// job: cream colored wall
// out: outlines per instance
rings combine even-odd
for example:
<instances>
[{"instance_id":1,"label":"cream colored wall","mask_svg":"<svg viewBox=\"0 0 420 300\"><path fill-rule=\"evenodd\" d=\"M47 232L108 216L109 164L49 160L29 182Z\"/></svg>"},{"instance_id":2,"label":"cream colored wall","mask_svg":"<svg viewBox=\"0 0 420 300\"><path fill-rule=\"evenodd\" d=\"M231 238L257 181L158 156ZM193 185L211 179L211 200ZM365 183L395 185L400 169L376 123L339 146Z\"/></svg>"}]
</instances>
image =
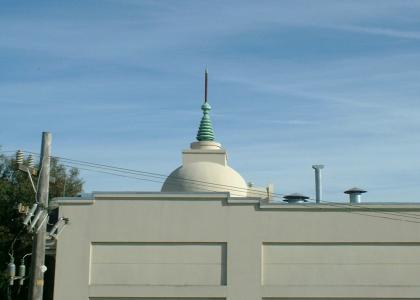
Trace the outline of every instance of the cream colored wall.
<instances>
[{"instance_id":1,"label":"cream colored wall","mask_svg":"<svg viewBox=\"0 0 420 300\"><path fill-rule=\"evenodd\" d=\"M225 166L227 165L227 154L225 150L211 150L207 151L203 150L185 150L184 149L182 158L183 162L183 165L190 164L188 163L203 162L209 162L219 164Z\"/></svg>"},{"instance_id":2,"label":"cream colored wall","mask_svg":"<svg viewBox=\"0 0 420 300\"><path fill-rule=\"evenodd\" d=\"M91 244L91 261L90 284L95 285L111 284L120 285L203 285L217 286L226 284L226 243L176 243L172 242L146 243L102 242Z\"/></svg>"},{"instance_id":3,"label":"cream colored wall","mask_svg":"<svg viewBox=\"0 0 420 300\"><path fill-rule=\"evenodd\" d=\"M80 299L112 300L121 299L201 299L255 300L260 299L358 298L363 299L419 298L420 289L420 224L397 221L364 215L377 215L376 210L407 210L420 216L420 205L371 205L369 214L355 206L350 214L348 204L342 206L314 205L282 205L242 199L229 199L225 193L194 194L165 194L161 193L141 194L96 194L94 200L59 199L60 215L71 219L60 236L57 246L55 300Z\"/></svg>"},{"instance_id":4,"label":"cream colored wall","mask_svg":"<svg viewBox=\"0 0 420 300\"><path fill-rule=\"evenodd\" d=\"M325 286L340 287L351 286L370 287L405 286L417 286L420 275L420 244L406 245L402 243L350 243L298 243L289 244L285 243L263 244L263 255L262 268L263 276L262 285L285 286L291 286L304 284L310 286Z\"/></svg>"}]
</instances>

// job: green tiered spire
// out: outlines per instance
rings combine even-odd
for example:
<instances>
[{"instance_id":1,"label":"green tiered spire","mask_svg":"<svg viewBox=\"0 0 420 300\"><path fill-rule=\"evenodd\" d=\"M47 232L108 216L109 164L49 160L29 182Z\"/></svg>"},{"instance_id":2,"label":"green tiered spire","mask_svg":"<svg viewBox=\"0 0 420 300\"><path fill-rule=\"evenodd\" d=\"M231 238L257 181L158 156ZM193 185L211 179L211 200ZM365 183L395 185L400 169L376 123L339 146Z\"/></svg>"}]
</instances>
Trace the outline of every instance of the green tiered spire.
<instances>
[{"instance_id":1,"label":"green tiered spire","mask_svg":"<svg viewBox=\"0 0 420 300\"><path fill-rule=\"evenodd\" d=\"M209 114L211 107L208 103L207 101L208 87L208 72L206 68L205 73L205 101L201 108L203 112L203 116L201 120L199 128L196 139L199 141L213 141L214 139L214 133L212 125Z\"/></svg>"},{"instance_id":2,"label":"green tiered spire","mask_svg":"<svg viewBox=\"0 0 420 300\"><path fill-rule=\"evenodd\" d=\"M206 101L201 107L201 108L203 112L203 116L201 120L199 128L196 139L199 141L213 141L214 139L214 133L212 125L209 114L210 109L211 111L211 107Z\"/></svg>"}]
</instances>

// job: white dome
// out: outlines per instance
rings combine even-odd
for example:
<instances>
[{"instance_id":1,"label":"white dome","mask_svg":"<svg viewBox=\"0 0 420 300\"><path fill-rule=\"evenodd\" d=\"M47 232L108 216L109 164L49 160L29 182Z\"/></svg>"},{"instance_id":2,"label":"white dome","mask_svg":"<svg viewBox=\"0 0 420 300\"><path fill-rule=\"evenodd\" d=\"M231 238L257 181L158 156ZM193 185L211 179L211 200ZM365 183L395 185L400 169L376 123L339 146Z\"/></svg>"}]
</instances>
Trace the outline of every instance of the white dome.
<instances>
[{"instance_id":1,"label":"white dome","mask_svg":"<svg viewBox=\"0 0 420 300\"><path fill-rule=\"evenodd\" d=\"M226 165L222 165L217 163L209 162L203 161L205 162L199 162L189 163L180 167L175 170L168 176L163 185L161 191L164 192L230 192L231 197L246 197L248 187L245 181L240 174L230 167Z\"/></svg>"}]
</instances>

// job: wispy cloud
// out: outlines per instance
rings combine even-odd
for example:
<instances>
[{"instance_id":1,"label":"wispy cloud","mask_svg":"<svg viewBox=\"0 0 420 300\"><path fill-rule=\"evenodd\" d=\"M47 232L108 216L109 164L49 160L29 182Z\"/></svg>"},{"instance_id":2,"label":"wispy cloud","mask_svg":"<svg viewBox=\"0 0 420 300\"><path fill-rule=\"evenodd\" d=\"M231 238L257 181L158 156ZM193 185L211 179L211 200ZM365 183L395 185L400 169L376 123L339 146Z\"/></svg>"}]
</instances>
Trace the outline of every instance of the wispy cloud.
<instances>
[{"instance_id":1,"label":"wispy cloud","mask_svg":"<svg viewBox=\"0 0 420 300\"><path fill-rule=\"evenodd\" d=\"M341 25L337 26L332 26L328 28L330 28L347 31L372 35L379 35L383 36L399 38L408 39L420 39L420 31L412 31L400 30L389 28L371 27L367 26L345 25Z\"/></svg>"}]
</instances>

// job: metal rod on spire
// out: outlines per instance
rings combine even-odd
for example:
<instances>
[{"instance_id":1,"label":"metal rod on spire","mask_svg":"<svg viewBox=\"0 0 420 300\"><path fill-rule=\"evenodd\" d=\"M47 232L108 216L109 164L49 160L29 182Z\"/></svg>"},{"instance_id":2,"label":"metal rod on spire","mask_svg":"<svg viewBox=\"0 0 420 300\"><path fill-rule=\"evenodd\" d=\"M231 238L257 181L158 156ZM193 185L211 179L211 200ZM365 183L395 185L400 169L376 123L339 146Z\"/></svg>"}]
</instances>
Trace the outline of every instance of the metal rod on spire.
<instances>
[{"instance_id":1,"label":"metal rod on spire","mask_svg":"<svg viewBox=\"0 0 420 300\"><path fill-rule=\"evenodd\" d=\"M206 67L205 72L205 103L207 103L208 89L208 72Z\"/></svg>"}]
</instances>

